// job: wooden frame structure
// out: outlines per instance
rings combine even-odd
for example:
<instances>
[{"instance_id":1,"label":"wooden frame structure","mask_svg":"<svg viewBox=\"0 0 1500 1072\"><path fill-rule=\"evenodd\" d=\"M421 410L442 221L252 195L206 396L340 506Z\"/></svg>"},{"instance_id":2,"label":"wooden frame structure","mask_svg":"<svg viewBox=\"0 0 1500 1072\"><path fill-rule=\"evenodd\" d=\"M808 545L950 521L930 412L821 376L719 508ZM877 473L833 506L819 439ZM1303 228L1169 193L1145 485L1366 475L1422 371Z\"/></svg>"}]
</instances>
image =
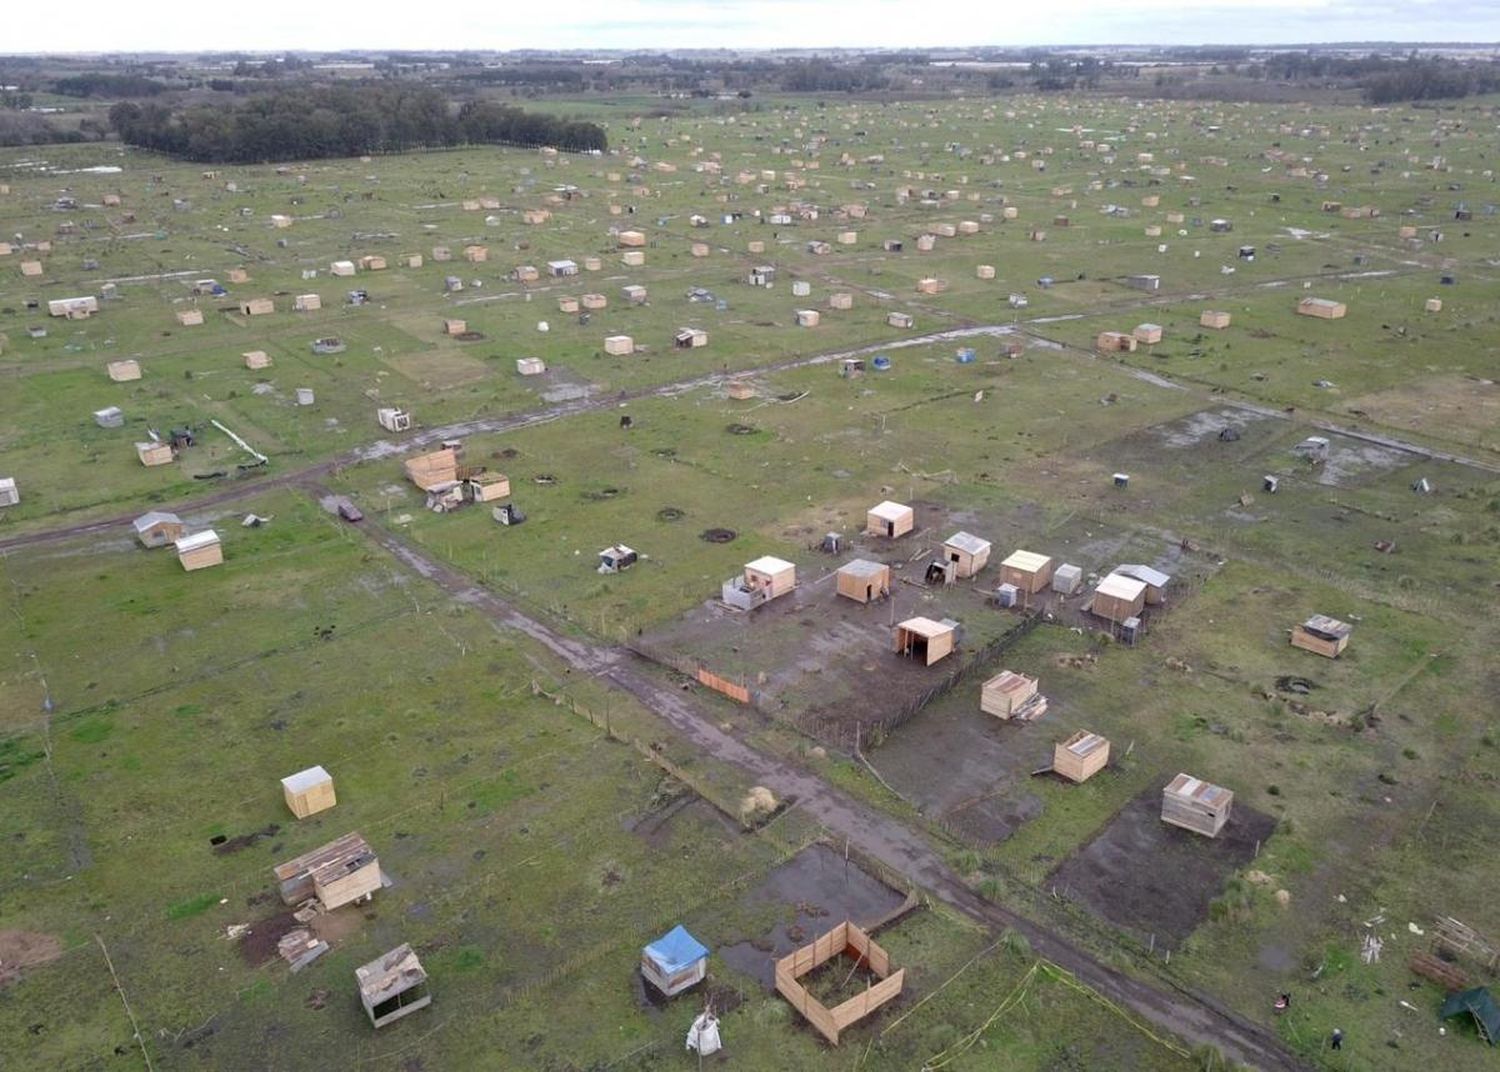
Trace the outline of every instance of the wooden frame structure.
<instances>
[{"instance_id":1,"label":"wooden frame structure","mask_svg":"<svg viewBox=\"0 0 1500 1072\"><path fill-rule=\"evenodd\" d=\"M378 1029L432 1003L427 986L428 976L408 942L403 944L355 970L362 1004L374 1027Z\"/></svg>"},{"instance_id":2,"label":"wooden frame structure","mask_svg":"<svg viewBox=\"0 0 1500 1072\"><path fill-rule=\"evenodd\" d=\"M1079 730L1066 739L1055 744L1052 769L1058 775L1076 783L1082 783L1107 765L1110 754L1110 743L1107 738L1087 730Z\"/></svg>"},{"instance_id":3,"label":"wooden frame structure","mask_svg":"<svg viewBox=\"0 0 1500 1072\"><path fill-rule=\"evenodd\" d=\"M1232 791L1180 772L1163 790L1162 821L1208 837L1216 837L1230 818L1234 795Z\"/></svg>"},{"instance_id":4,"label":"wooden frame structure","mask_svg":"<svg viewBox=\"0 0 1500 1072\"><path fill-rule=\"evenodd\" d=\"M904 983L904 968L892 972L889 955L865 931L853 923L845 920L812 942L775 962L775 985L777 990L814 1028L834 1045L839 1043L841 1033L899 995ZM799 980L817 968L840 955L848 955L881 979L878 984L830 1009L817 1000Z\"/></svg>"},{"instance_id":5,"label":"wooden frame structure","mask_svg":"<svg viewBox=\"0 0 1500 1072\"><path fill-rule=\"evenodd\" d=\"M360 834L350 833L274 868L273 873L278 882L280 894L285 904L296 905L315 898L326 912L362 898L367 899L382 886L382 875L377 856Z\"/></svg>"},{"instance_id":6,"label":"wooden frame structure","mask_svg":"<svg viewBox=\"0 0 1500 1072\"><path fill-rule=\"evenodd\" d=\"M920 659L929 666L952 653L955 645L955 630L954 625L919 616L898 623L893 634L893 650L899 655Z\"/></svg>"},{"instance_id":7,"label":"wooden frame structure","mask_svg":"<svg viewBox=\"0 0 1500 1072\"><path fill-rule=\"evenodd\" d=\"M1003 720L1018 719L1022 721L1031 721L1045 713L1047 706L1046 698L1039 694L1039 684L1036 678L1005 668L985 682L981 690L980 711Z\"/></svg>"}]
</instances>

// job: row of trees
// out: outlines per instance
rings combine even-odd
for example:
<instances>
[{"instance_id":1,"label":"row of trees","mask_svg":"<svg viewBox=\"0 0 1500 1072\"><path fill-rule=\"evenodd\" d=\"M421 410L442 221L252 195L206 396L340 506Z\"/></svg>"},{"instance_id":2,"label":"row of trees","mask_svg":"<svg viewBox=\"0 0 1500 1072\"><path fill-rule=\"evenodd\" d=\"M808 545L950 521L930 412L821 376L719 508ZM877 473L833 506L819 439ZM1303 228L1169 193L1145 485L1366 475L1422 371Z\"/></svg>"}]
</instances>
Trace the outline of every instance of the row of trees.
<instances>
[{"instance_id":1,"label":"row of trees","mask_svg":"<svg viewBox=\"0 0 1500 1072\"><path fill-rule=\"evenodd\" d=\"M83 98L95 97L118 98L135 98L156 96L172 87L165 83L139 75L127 74L89 73L60 78L53 83L53 90L60 95Z\"/></svg>"},{"instance_id":2,"label":"row of trees","mask_svg":"<svg viewBox=\"0 0 1500 1072\"><path fill-rule=\"evenodd\" d=\"M433 89L402 82L351 87L312 88L251 98L236 105L199 106L176 110L154 103L123 102L112 107L108 118L123 142L204 163L246 163L350 156L474 144L550 145L565 150L602 150L608 146L603 129L594 124L529 113L490 102L471 102L454 114L445 96Z\"/></svg>"}]
</instances>

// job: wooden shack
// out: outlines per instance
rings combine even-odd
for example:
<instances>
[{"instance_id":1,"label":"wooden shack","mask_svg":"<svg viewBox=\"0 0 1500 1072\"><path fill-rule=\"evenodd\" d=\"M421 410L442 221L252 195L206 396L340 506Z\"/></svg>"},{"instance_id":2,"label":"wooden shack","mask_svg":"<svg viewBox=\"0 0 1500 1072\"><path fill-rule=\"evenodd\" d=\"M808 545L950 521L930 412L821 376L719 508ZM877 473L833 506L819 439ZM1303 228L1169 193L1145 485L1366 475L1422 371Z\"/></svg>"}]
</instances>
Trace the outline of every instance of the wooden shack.
<instances>
[{"instance_id":1,"label":"wooden shack","mask_svg":"<svg viewBox=\"0 0 1500 1072\"><path fill-rule=\"evenodd\" d=\"M852 293L846 292L834 292L829 295L828 300L828 305L830 309L837 310L848 310L853 308L853 297Z\"/></svg>"},{"instance_id":2,"label":"wooden shack","mask_svg":"<svg viewBox=\"0 0 1500 1072\"><path fill-rule=\"evenodd\" d=\"M464 478L464 495L469 501L483 503L497 501L510 495L511 489L508 476L498 472L484 470L472 473Z\"/></svg>"},{"instance_id":3,"label":"wooden shack","mask_svg":"<svg viewBox=\"0 0 1500 1072\"><path fill-rule=\"evenodd\" d=\"M721 599L728 606L742 610L751 610L769 601L792 591L796 583L795 567L793 563L771 556L763 556L744 565L742 573L721 584Z\"/></svg>"},{"instance_id":4,"label":"wooden shack","mask_svg":"<svg viewBox=\"0 0 1500 1072\"><path fill-rule=\"evenodd\" d=\"M1225 311L1211 310L1204 310L1200 316L1199 323L1201 327L1219 330L1226 329L1231 323L1231 314Z\"/></svg>"},{"instance_id":5,"label":"wooden shack","mask_svg":"<svg viewBox=\"0 0 1500 1072\"><path fill-rule=\"evenodd\" d=\"M534 357L518 358L516 364L517 372L524 376L540 375L546 372L547 366L542 359Z\"/></svg>"},{"instance_id":6,"label":"wooden shack","mask_svg":"<svg viewBox=\"0 0 1500 1072\"><path fill-rule=\"evenodd\" d=\"M890 594L890 568L887 564L863 559L855 559L838 568L836 576L837 594L861 603L867 603Z\"/></svg>"},{"instance_id":7,"label":"wooden shack","mask_svg":"<svg viewBox=\"0 0 1500 1072\"><path fill-rule=\"evenodd\" d=\"M1161 817L1162 821L1209 837L1216 837L1230 818L1233 800L1233 792L1183 773L1179 773L1164 789Z\"/></svg>"},{"instance_id":8,"label":"wooden shack","mask_svg":"<svg viewBox=\"0 0 1500 1072\"><path fill-rule=\"evenodd\" d=\"M634 230L625 230L620 232L617 237L618 245L623 248L640 248L646 246L646 238L642 232Z\"/></svg>"},{"instance_id":9,"label":"wooden shack","mask_svg":"<svg viewBox=\"0 0 1500 1072\"><path fill-rule=\"evenodd\" d=\"M1142 613L1146 600L1146 584L1140 580L1117 573L1111 573L1100 582L1093 595L1089 610L1095 615L1117 624Z\"/></svg>"},{"instance_id":10,"label":"wooden shack","mask_svg":"<svg viewBox=\"0 0 1500 1072\"><path fill-rule=\"evenodd\" d=\"M943 292L947 287L946 283L940 279L932 277L919 279L916 285L917 292L926 295L934 295Z\"/></svg>"},{"instance_id":11,"label":"wooden shack","mask_svg":"<svg viewBox=\"0 0 1500 1072\"><path fill-rule=\"evenodd\" d=\"M1424 311L1431 313L1437 313L1442 311L1443 305L1443 300L1434 297L1426 299L1424 303Z\"/></svg>"},{"instance_id":12,"label":"wooden shack","mask_svg":"<svg viewBox=\"0 0 1500 1072\"><path fill-rule=\"evenodd\" d=\"M331 263L330 268L330 273L336 277L351 277L355 275L357 270L355 264L349 260L339 260Z\"/></svg>"},{"instance_id":13,"label":"wooden shack","mask_svg":"<svg viewBox=\"0 0 1500 1072\"><path fill-rule=\"evenodd\" d=\"M1163 330L1161 326L1153 323L1144 323L1137 326L1132 333L1139 343L1150 345L1161 342L1163 335Z\"/></svg>"},{"instance_id":14,"label":"wooden shack","mask_svg":"<svg viewBox=\"0 0 1500 1072\"><path fill-rule=\"evenodd\" d=\"M1046 711L1046 700L1039 692L1039 684L1036 678L1005 668L985 682L981 690L980 711L1004 720L1017 719L1028 722Z\"/></svg>"},{"instance_id":15,"label":"wooden shack","mask_svg":"<svg viewBox=\"0 0 1500 1072\"><path fill-rule=\"evenodd\" d=\"M468 330L466 321L462 319L452 318L445 318L442 322L442 329L445 336L453 337L465 334Z\"/></svg>"},{"instance_id":16,"label":"wooden shack","mask_svg":"<svg viewBox=\"0 0 1500 1072\"><path fill-rule=\"evenodd\" d=\"M816 310L805 309L796 311L795 318L797 325L803 327L816 327L820 322L820 313Z\"/></svg>"},{"instance_id":17,"label":"wooden shack","mask_svg":"<svg viewBox=\"0 0 1500 1072\"><path fill-rule=\"evenodd\" d=\"M110 379L116 382L126 382L139 380L142 374L141 365L134 359L124 359L107 363L106 369Z\"/></svg>"},{"instance_id":18,"label":"wooden shack","mask_svg":"<svg viewBox=\"0 0 1500 1072\"><path fill-rule=\"evenodd\" d=\"M1345 648L1352 633L1352 625L1334 618L1319 614L1294 627L1291 634L1291 645L1329 658L1337 658Z\"/></svg>"},{"instance_id":19,"label":"wooden shack","mask_svg":"<svg viewBox=\"0 0 1500 1072\"><path fill-rule=\"evenodd\" d=\"M367 271L372 271L385 270L387 267L387 261L384 256L373 254L369 254L361 257L358 263L360 268Z\"/></svg>"},{"instance_id":20,"label":"wooden shack","mask_svg":"<svg viewBox=\"0 0 1500 1072\"><path fill-rule=\"evenodd\" d=\"M265 351L256 350L242 353L243 358L246 369L257 370L272 366L272 359Z\"/></svg>"},{"instance_id":21,"label":"wooden shack","mask_svg":"<svg viewBox=\"0 0 1500 1072\"><path fill-rule=\"evenodd\" d=\"M1334 300L1314 297L1305 297L1298 301L1295 312L1300 315L1326 319L1336 319L1343 318L1347 311L1345 304Z\"/></svg>"},{"instance_id":22,"label":"wooden shack","mask_svg":"<svg viewBox=\"0 0 1500 1072\"><path fill-rule=\"evenodd\" d=\"M618 356L623 356L633 354L635 349L632 337L625 335L615 335L604 338L604 349L607 354Z\"/></svg>"},{"instance_id":23,"label":"wooden shack","mask_svg":"<svg viewBox=\"0 0 1500 1072\"><path fill-rule=\"evenodd\" d=\"M446 446L438 450L414 456L403 463L407 478L421 490L430 491L439 486L455 483L458 478L458 453L454 448Z\"/></svg>"},{"instance_id":24,"label":"wooden shack","mask_svg":"<svg viewBox=\"0 0 1500 1072\"><path fill-rule=\"evenodd\" d=\"M904 969L892 971L889 955L864 930L846 920L819 937L813 942L776 961L774 975L776 989L809 1023L833 1045L837 1045L842 1033L877 1009L898 997L904 984ZM881 981L831 1009L827 1008L802 984L801 979L826 963L840 956L851 958L856 968L863 967Z\"/></svg>"},{"instance_id":25,"label":"wooden shack","mask_svg":"<svg viewBox=\"0 0 1500 1072\"><path fill-rule=\"evenodd\" d=\"M299 312L316 311L322 308L320 295L310 293L296 296L293 305L294 310Z\"/></svg>"},{"instance_id":26,"label":"wooden shack","mask_svg":"<svg viewBox=\"0 0 1500 1072\"><path fill-rule=\"evenodd\" d=\"M896 538L912 531L914 527L914 512L911 507L887 500L867 510L866 534L874 536L884 536L888 538Z\"/></svg>"},{"instance_id":27,"label":"wooden shack","mask_svg":"<svg viewBox=\"0 0 1500 1072\"><path fill-rule=\"evenodd\" d=\"M603 309L607 307L607 296L595 293L585 293L580 299L582 307L586 310L594 311Z\"/></svg>"},{"instance_id":28,"label":"wooden shack","mask_svg":"<svg viewBox=\"0 0 1500 1072\"><path fill-rule=\"evenodd\" d=\"M176 514L164 511L151 511L135 519L132 524L137 539L145 548L155 548L174 544L186 535L186 526Z\"/></svg>"},{"instance_id":29,"label":"wooden shack","mask_svg":"<svg viewBox=\"0 0 1500 1072\"><path fill-rule=\"evenodd\" d=\"M285 802L294 815L300 819L334 807L337 802L332 776L319 764L281 779Z\"/></svg>"},{"instance_id":30,"label":"wooden shack","mask_svg":"<svg viewBox=\"0 0 1500 1072\"><path fill-rule=\"evenodd\" d=\"M1139 341L1133 333L1129 333L1114 331L1102 331L1096 337L1096 349L1102 352L1135 352Z\"/></svg>"},{"instance_id":31,"label":"wooden shack","mask_svg":"<svg viewBox=\"0 0 1500 1072\"><path fill-rule=\"evenodd\" d=\"M220 539L215 531L211 529L180 538L174 542L180 564L185 571L193 571L218 565L224 561Z\"/></svg>"},{"instance_id":32,"label":"wooden shack","mask_svg":"<svg viewBox=\"0 0 1500 1072\"><path fill-rule=\"evenodd\" d=\"M349 833L311 851L275 867L273 871L284 903L295 906L314 898L325 912L359 900L369 900L382 885L382 876L378 859L369 844L357 833Z\"/></svg>"},{"instance_id":33,"label":"wooden shack","mask_svg":"<svg viewBox=\"0 0 1500 1072\"><path fill-rule=\"evenodd\" d=\"M1052 770L1058 775L1076 783L1082 783L1107 766L1110 754L1110 743L1107 738L1086 730L1079 730L1063 741L1056 743L1054 747Z\"/></svg>"},{"instance_id":34,"label":"wooden shack","mask_svg":"<svg viewBox=\"0 0 1500 1072\"><path fill-rule=\"evenodd\" d=\"M970 578L979 573L987 563L992 547L991 542L961 530L944 541L942 551L944 559L953 566L954 576L958 579Z\"/></svg>"},{"instance_id":35,"label":"wooden shack","mask_svg":"<svg viewBox=\"0 0 1500 1072\"><path fill-rule=\"evenodd\" d=\"M558 310L563 313L574 314L578 312L580 307L579 301L576 297L570 296L560 296L557 300Z\"/></svg>"},{"instance_id":36,"label":"wooden shack","mask_svg":"<svg viewBox=\"0 0 1500 1072\"><path fill-rule=\"evenodd\" d=\"M239 305L239 312L245 316L254 316L272 314L275 310L274 300L267 298L255 298L241 301Z\"/></svg>"},{"instance_id":37,"label":"wooden shack","mask_svg":"<svg viewBox=\"0 0 1500 1072\"><path fill-rule=\"evenodd\" d=\"M1003 584L1012 584L1021 592L1032 594L1045 590L1051 581L1054 569L1054 560L1048 556L1023 550L1016 550L1000 564L999 581Z\"/></svg>"},{"instance_id":38,"label":"wooden shack","mask_svg":"<svg viewBox=\"0 0 1500 1072\"><path fill-rule=\"evenodd\" d=\"M984 264L976 265L976 278L983 280L993 280L996 276L996 268L992 265Z\"/></svg>"},{"instance_id":39,"label":"wooden shack","mask_svg":"<svg viewBox=\"0 0 1500 1072\"><path fill-rule=\"evenodd\" d=\"M622 296L632 305L645 305L648 301L648 291L646 287L638 284L632 284L621 287Z\"/></svg>"},{"instance_id":40,"label":"wooden shack","mask_svg":"<svg viewBox=\"0 0 1500 1072\"><path fill-rule=\"evenodd\" d=\"M706 346L708 342L708 333L704 330L695 328L685 327L680 329L674 336L674 346L680 349L690 349Z\"/></svg>"},{"instance_id":41,"label":"wooden shack","mask_svg":"<svg viewBox=\"0 0 1500 1072\"><path fill-rule=\"evenodd\" d=\"M914 323L914 319L912 315L908 313L897 311L892 311L887 314L886 321L887 325L899 329L909 329L913 327Z\"/></svg>"},{"instance_id":42,"label":"wooden shack","mask_svg":"<svg viewBox=\"0 0 1500 1072\"><path fill-rule=\"evenodd\" d=\"M204 323L204 319L202 311L195 308L190 309L180 310L176 313L176 319L180 326L200 326Z\"/></svg>"},{"instance_id":43,"label":"wooden shack","mask_svg":"<svg viewBox=\"0 0 1500 1072\"><path fill-rule=\"evenodd\" d=\"M40 261L31 260L21 261L19 266L22 275L25 277L40 277L43 273L43 267Z\"/></svg>"},{"instance_id":44,"label":"wooden shack","mask_svg":"<svg viewBox=\"0 0 1500 1072\"><path fill-rule=\"evenodd\" d=\"M941 622L917 615L896 625L893 637L893 649L897 654L922 661L924 665L931 665L952 653L955 645L955 623Z\"/></svg>"},{"instance_id":45,"label":"wooden shack","mask_svg":"<svg viewBox=\"0 0 1500 1072\"><path fill-rule=\"evenodd\" d=\"M1171 582L1171 576L1141 564L1121 564L1115 568L1114 573L1140 581L1145 584L1145 603L1149 606L1161 605L1165 600L1165 590Z\"/></svg>"},{"instance_id":46,"label":"wooden shack","mask_svg":"<svg viewBox=\"0 0 1500 1072\"><path fill-rule=\"evenodd\" d=\"M144 441L135 443L138 459L143 466L152 467L168 464L175 460L175 455L169 443L158 441Z\"/></svg>"},{"instance_id":47,"label":"wooden shack","mask_svg":"<svg viewBox=\"0 0 1500 1072\"><path fill-rule=\"evenodd\" d=\"M489 255L489 251L487 246L477 244L466 246L463 251L465 259L471 263L484 263L488 261Z\"/></svg>"},{"instance_id":48,"label":"wooden shack","mask_svg":"<svg viewBox=\"0 0 1500 1072\"><path fill-rule=\"evenodd\" d=\"M430 1004L431 996L428 986L428 977L411 945L404 943L355 970L362 1004L373 1026L378 1029Z\"/></svg>"}]
</instances>

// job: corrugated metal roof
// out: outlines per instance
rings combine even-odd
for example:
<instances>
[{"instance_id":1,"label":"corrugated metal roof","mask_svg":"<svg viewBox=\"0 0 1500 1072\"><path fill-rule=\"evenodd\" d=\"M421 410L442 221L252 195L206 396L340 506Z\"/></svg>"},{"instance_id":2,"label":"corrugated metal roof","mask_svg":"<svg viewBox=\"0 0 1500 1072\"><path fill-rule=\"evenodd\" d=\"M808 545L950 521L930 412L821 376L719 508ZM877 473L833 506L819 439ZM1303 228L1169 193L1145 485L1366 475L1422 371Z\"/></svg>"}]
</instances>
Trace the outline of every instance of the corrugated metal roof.
<instances>
[{"instance_id":1,"label":"corrugated metal roof","mask_svg":"<svg viewBox=\"0 0 1500 1072\"><path fill-rule=\"evenodd\" d=\"M137 533L142 533L159 524L181 524L181 520L176 514L163 511L151 511L138 518L132 523Z\"/></svg>"},{"instance_id":2,"label":"corrugated metal roof","mask_svg":"<svg viewBox=\"0 0 1500 1072\"><path fill-rule=\"evenodd\" d=\"M967 532L961 531L949 537L943 546L952 547L971 555L986 554L992 546L990 542Z\"/></svg>"},{"instance_id":3,"label":"corrugated metal roof","mask_svg":"<svg viewBox=\"0 0 1500 1072\"><path fill-rule=\"evenodd\" d=\"M189 552L218 544L220 540L215 530L206 530L182 538L174 542L178 553Z\"/></svg>"},{"instance_id":4,"label":"corrugated metal roof","mask_svg":"<svg viewBox=\"0 0 1500 1072\"><path fill-rule=\"evenodd\" d=\"M1170 582L1170 576L1155 569L1141 564L1123 564L1116 567L1113 572L1142 581L1153 588L1165 588Z\"/></svg>"}]
</instances>

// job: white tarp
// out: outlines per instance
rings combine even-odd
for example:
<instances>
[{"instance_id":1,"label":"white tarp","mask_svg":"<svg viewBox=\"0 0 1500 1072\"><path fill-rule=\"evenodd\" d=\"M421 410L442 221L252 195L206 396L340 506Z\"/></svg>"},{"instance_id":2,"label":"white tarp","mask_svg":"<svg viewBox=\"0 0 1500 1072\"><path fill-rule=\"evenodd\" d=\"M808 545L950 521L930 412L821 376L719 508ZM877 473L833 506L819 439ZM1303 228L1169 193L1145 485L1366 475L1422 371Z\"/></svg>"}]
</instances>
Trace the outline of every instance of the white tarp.
<instances>
[{"instance_id":1,"label":"white tarp","mask_svg":"<svg viewBox=\"0 0 1500 1072\"><path fill-rule=\"evenodd\" d=\"M686 1037L686 1049L697 1052L701 1056L709 1056L719 1051L722 1047L717 1018L710 1011L704 1011L693 1022Z\"/></svg>"}]
</instances>

